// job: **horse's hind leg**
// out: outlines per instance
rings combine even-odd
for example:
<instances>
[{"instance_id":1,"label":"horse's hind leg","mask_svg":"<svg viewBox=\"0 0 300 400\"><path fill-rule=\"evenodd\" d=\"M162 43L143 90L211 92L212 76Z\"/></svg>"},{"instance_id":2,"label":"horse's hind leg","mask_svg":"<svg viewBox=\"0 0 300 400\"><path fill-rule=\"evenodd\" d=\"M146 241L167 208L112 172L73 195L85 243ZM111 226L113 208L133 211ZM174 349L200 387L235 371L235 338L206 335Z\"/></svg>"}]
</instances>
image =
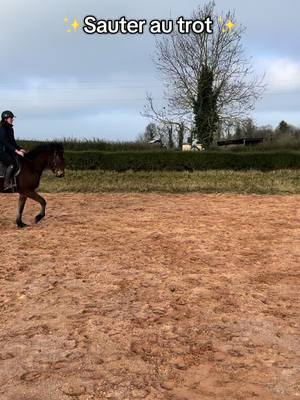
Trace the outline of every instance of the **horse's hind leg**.
<instances>
[{"instance_id":1,"label":"horse's hind leg","mask_svg":"<svg viewBox=\"0 0 300 400\"><path fill-rule=\"evenodd\" d=\"M26 192L27 196L33 200L34 200L40 204L41 206L41 210L39 214L35 216L35 223L38 223L41 219L45 217L46 203L45 199L41 196L35 192Z\"/></svg>"},{"instance_id":2,"label":"horse's hind leg","mask_svg":"<svg viewBox=\"0 0 300 400\"><path fill-rule=\"evenodd\" d=\"M16 221L16 223L18 227L23 228L27 226L26 224L22 222L22 216L25 205L27 198L27 196L23 194L20 194L19 196L18 209Z\"/></svg>"}]
</instances>

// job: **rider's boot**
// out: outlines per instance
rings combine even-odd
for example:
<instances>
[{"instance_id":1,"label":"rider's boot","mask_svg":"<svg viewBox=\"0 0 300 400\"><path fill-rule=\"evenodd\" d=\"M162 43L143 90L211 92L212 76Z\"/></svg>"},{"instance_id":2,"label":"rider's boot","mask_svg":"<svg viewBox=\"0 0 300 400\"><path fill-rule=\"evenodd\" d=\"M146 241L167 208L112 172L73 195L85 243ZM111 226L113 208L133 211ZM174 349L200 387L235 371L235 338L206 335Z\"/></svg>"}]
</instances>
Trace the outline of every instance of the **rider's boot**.
<instances>
[{"instance_id":1,"label":"rider's boot","mask_svg":"<svg viewBox=\"0 0 300 400\"><path fill-rule=\"evenodd\" d=\"M4 182L4 191L7 190L12 189L13 187L12 180L14 167L13 165L9 165L7 168L5 175Z\"/></svg>"}]
</instances>

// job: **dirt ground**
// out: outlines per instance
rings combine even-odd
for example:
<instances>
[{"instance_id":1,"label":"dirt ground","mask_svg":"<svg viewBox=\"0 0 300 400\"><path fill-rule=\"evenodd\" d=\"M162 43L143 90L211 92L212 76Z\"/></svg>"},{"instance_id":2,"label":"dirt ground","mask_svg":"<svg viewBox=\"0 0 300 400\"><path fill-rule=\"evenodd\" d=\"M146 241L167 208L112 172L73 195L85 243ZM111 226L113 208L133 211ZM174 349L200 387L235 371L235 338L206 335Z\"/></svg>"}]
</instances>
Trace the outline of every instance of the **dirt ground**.
<instances>
[{"instance_id":1,"label":"dirt ground","mask_svg":"<svg viewBox=\"0 0 300 400\"><path fill-rule=\"evenodd\" d=\"M300 399L300 196L112 194L97 195L79 194L46 194L48 205L46 220L23 230L15 228L16 194L1 194L0 203L0 400L14 400L169 399L180 400L237 399ZM39 207L29 200L24 220L30 224Z\"/></svg>"}]
</instances>

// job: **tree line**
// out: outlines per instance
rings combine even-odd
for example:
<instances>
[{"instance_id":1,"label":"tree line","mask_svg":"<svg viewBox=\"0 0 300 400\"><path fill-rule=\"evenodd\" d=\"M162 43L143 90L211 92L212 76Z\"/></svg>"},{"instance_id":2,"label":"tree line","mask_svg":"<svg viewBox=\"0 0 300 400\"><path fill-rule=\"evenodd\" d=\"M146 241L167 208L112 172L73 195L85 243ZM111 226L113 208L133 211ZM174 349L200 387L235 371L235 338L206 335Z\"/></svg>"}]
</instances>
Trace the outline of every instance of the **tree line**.
<instances>
[{"instance_id":1,"label":"tree line","mask_svg":"<svg viewBox=\"0 0 300 400\"><path fill-rule=\"evenodd\" d=\"M263 126L256 126L254 122L251 118L246 118L245 120L239 122L225 130L214 135L213 136L210 144L210 148L216 147L219 140L230 139L257 138L263 138L264 146L293 147L300 148L300 129L282 120L275 129L271 125ZM138 136L137 142L145 144L156 140L162 144L164 148L173 149L182 149L182 143L191 143L192 139L191 131L185 130L183 124L175 126L171 124L159 124L152 122L146 126L145 131Z\"/></svg>"}]
</instances>

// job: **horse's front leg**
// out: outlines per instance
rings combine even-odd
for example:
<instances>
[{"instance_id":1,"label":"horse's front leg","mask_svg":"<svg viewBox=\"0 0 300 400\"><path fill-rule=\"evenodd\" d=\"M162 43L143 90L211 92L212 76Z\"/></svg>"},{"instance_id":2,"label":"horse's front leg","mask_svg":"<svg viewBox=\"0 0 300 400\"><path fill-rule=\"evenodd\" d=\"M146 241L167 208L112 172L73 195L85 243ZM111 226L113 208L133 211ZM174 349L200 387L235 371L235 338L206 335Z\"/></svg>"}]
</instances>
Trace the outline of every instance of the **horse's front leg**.
<instances>
[{"instance_id":1,"label":"horse's front leg","mask_svg":"<svg viewBox=\"0 0 300 400\"><path fill-rule=\"evenodd\" d=\"M46 204L46 200L41 196L35 192L26 192L27 196L33 200L34 200L40 204L41 206L41 210L39 214L35 217L35 223L38 223L41 219L45 217Z\"/></svg>"},{"instance_id":2,"label":"horse's front leg","mask_svg":"<svg viewBox=\"0 0 300 400\"><path fill-rule=\"evenodd\" d=\"M22 220L22 216L25 205L27 198L28 197L24 194L20 194L19 197L18 206L18 210L17 214L16 223L18 227L23 228L27 226L27 224L23 223Z\"/></svg>"}]
</instances>

